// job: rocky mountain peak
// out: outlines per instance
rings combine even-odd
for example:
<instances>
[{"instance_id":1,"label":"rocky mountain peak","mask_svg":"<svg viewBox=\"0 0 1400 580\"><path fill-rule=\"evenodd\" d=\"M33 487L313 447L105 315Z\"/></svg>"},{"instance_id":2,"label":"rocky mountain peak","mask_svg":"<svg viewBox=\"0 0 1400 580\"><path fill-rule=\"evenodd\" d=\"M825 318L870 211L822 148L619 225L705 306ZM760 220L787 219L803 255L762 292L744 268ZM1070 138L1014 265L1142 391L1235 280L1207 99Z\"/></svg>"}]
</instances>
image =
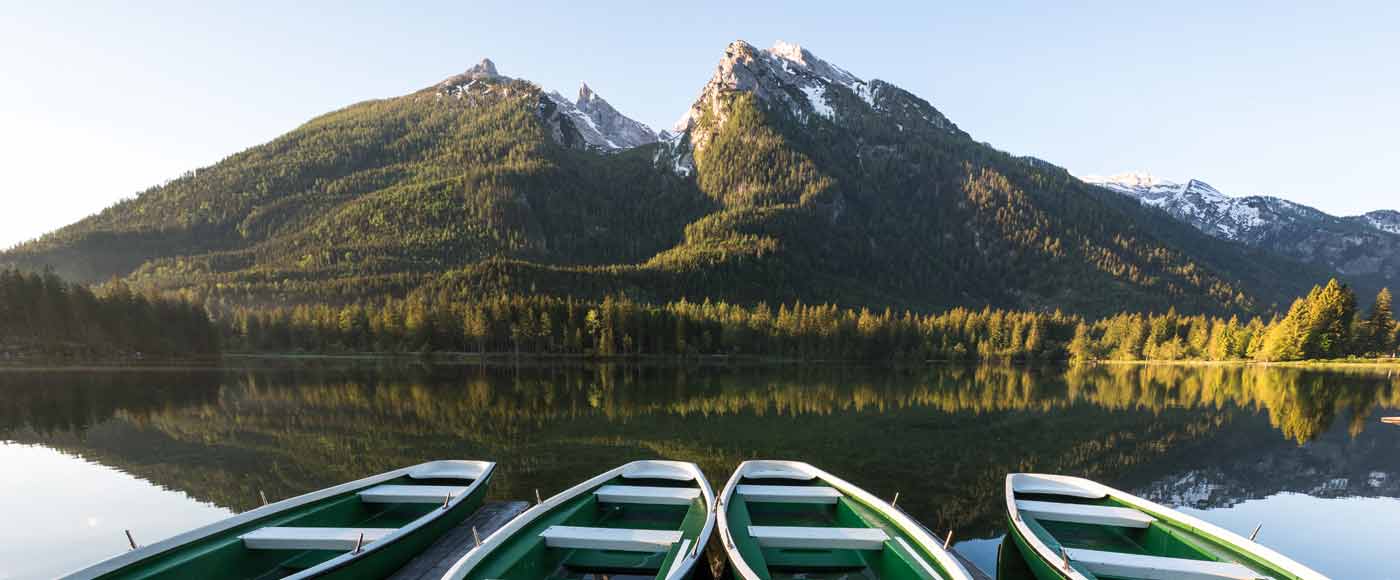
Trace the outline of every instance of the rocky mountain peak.
<instances>
[{"instance_id":1,"label":"rocky mountain peak","mask_svg":"<svg viewBox=\"0 0 1400 580\"><path fill-rule=\"evenodd\" d=\"M500 76L493 61L488 58L484 58L478 64L467 70L465 74L473 78L494 78Z\"/></svg>"},{"instance_id":2,"label":"rocky mountain peak","mask_svg":"<svg viewBox=\"0 0 1400 580\"><path fill-rule=\"evenodd\" d=\"M571 101L557 92L551 92L544 95L551 103L545 119L556 136L556 140L570 146L573 141L561 137L565 128L559 125L561 120L575 131L581 139L583 148L607 152L627 149L656 142L659 138L648 126L623 115L585 83L581 83L576 100Z\"/></svg>"},{"instance_id":3,"label":"rocky mountain peak","mask_svg":"<svg viewBox=\"0 0 1400 580\"><path fill-rule=\"evenodd\" d=\"M498 73L495 63L488 58L483 58L479 63L469 68L464 72L450 77L440 82L436 87L438 94L460 97L464 96L469 88L478 81L511 80L511 79Z\"/></svg>"},{"instance_id":4,"label":"rocky mountain peak","mask_svg":"<svg viewBox=\"0 0 1400 580\"><path fill-rule=\"evenodd\" d=\"M688 136L689 146L694 152L704 148L727 117L728 99L722 98L727 94L742 92L751 94L769 110L785 111L802 124L820 121L838 122L863 116L874 112L901 131L913 124L920 124L955 133L961 132L929 103L895 86L878 80L866 81L849 72L818 57L809 50L795 43L780 41L770 48L761 50L742 40L736 40L728 45L714 73L690 108L672 128L676 134Z\"/></svg>"},{"instance_id":5,"label":"rocky mountain peak","mask_svg":"<svg viewBox=\"0 0 1400 580\"><path fill-rule=\"evenodd\" d=\"M581 82L578 92L576 105L583 107L587 103L591 101L596 97L601 101L601 97L598 97L587 84L586 82Z\"/></svg>"}]
</instances>

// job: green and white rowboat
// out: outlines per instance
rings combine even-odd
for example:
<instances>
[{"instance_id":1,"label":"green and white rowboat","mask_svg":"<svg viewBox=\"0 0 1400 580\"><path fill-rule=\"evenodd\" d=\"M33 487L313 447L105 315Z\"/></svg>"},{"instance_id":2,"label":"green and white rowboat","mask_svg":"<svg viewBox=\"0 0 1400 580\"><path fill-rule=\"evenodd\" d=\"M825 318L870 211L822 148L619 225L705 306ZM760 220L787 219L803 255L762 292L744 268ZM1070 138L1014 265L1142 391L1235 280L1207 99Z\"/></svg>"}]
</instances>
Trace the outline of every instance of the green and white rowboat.
<instances>
[{"instance_id":1,"label":"green and white rowboat","mask_svg":"<svg viewBox=\"0 0 1400 580\"><path fill-rule=\"evenodd\" d=\"M1289 579L1322 580L1327 577L1248 539L1185 514L1089 480L1067 476L1019 473L1006 476L1005 495L1011 539L1038 580L1132 580L1143 579L1220 580Z\"/></svg>"},{"instance_id":2,"label":"green and white rowboat","mask_svg":"<svg viewBox=\"0 0 1400 580\"><path fill-rule=\"evenodd\" d=\"M495 463L479 461L445 460L419 464L273 503L114 557L65 577L71 579L274 579L278 578L377 579L391 574L480 507Z\"/></svg>"},{"instance_id":3,"label":"green and white rowboat","mask_svg":"<svg viewBox=\"0 0 1400 580\"><path fill-rule=\"evenodd\" d=\"M729 559L732 577L743 580L850 578L902 579L971 579L969 572L927 530L903 512L859 487L803 462L760 460L744 462L738 467L721 494L718 519L721 539Z\"/></svg>"},{"instance_id":4,"label":"green and white rowboat","mask_svg":"<svg viewBox=\"0 0 1400 580\"><path fill-rule=\"evenodd\" d=\"M702 557L716 522L711 507L714 502L713 491L700 469L693 463L650 460L629 463L589 479L534 506L485 539L450 569L443 579L553 580L597 578L676 580L689 577Z\"/></svg>"}]
</instances>

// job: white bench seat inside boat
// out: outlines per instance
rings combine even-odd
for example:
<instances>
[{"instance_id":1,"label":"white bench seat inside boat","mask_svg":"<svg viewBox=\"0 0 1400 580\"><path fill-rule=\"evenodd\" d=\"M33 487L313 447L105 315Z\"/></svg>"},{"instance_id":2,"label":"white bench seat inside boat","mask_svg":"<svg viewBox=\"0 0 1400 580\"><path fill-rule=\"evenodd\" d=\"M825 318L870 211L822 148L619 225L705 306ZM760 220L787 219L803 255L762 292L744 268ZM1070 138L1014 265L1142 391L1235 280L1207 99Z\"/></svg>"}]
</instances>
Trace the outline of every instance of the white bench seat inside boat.
<instances>
[{"instance_id":1,"label":"white bench seat inside boat","mask_svg":"<svg viewBox=\"0 0 1400 580\"><path fill-rule=\"evenodd\" d=\"M695 479L695 473L680 465L669 462L643 461L636 465L630 465L621 473L621 477L628 479L660 479L678 481L690 481Z\"/></svg>"},{"instance_id":2,"label":"white bench seat inside boat","mask_svg":"<svg viewBox=\"0 0 1400 580\"><path fill-rule=\"evenodd\" d=\"M1130 508L1022 500L1015 503L1021 516L1041 520L1136 528L1146 528L1157 519L1152 516Z\"/></svg>"},{"instance_id":3,"label":"white bench seat inside boat","mask_svg":"<svg viewBox=\"0 0 1400 580\"><path fill-rule=\"evenodd\" d=\"M664 487L613 485L605 485L598 488L594 493L599 502L662 505L689 505L702 494L699 488L687 487Z\"/></svg>"},{"instance_id":4,"label":"white bench seat inside boat","mask_svg":"<svg viewBox=\"0 0 1400 580\"><path fill-rule=\"evenodd\" d=\"M772 548L882 550L889 536L882 530L874 528L847 528L784 526L748 526L749 534L762 546Z\"/></svg>"},{"instance_id":5,"label":"white bench seat inside boat","mask_svg":"<svg viewBox=\"0 0 1400 580\"><path fill-rule=\"evenodd\" d=\"M1207 561L1069 548L1066 552L1071 562L1081 565L1096 575L1135 578L1146 580L1253 580L1265 576L1238 563Z\"/></svg>"},{"instance_id":6,"label":"white bench seat inside boat","mask_svg":"<svg viewBox=\"0 0 1400 580\"><path fill-rule=\"evenodd\" d=\"M1026 474L1022 474L1013 480L1013 492L1020 493L1054 495L1092 499L1099 499L1107 496L1107 493L1069 482Z\"/></svg>"},{"instance_id":7,"label":"white bench seat inside boat","mask_svg":"<svg viewBox=\"0 0 1400 580\"><path fill-rule=\"evenodd\" d=\"M449 496L455 498L466 492L468 486L410 485L391 485L387 484L373 487L358 492L359 497L366 503L444 503Z\"/></svg>"},{"instance_id":8,"label":"white bench seat inside boat","mask_svg":"<svg viewBox=\"0 0 1400 580\"><path fill-rule=\"evenodd\" d=\"M790 503L835 504L842 497L842 493L834 488L823 486L789 485L738 485L735 491L749 501L773 503Z\"/></svg>"},{"instance_id":9,"label":"white bench seat inside boat","mask_svg":"<svg viewBox=\"0 0 1400 580\"><path fill-rule=\"evenodd\" d=\"M456 479L473 480L478 479L484 475L493 464L489 462L464 460L440 460L426 463L413 467L408 473L409 477L415 479Z\"/></svg>"},{"instance_id":10,"label":"white bench seat inside boat","mask_svg":"<svg viewBox=\"0 0 1400 580\"><path fill-rule=\"evenodd\" d=\"M555 525L548 528L539 535L546 540L546 546L553 548L630 551L635 552L659 552L668 551L672 545L680 541L683 533L675 530L660 530L584 527Z\"/></svg>"},{"instance_id":11,"label":"white bench seat inside boat","mask_svg":"<svg viewBox=\"0 0 1400 580\"><path fill-rule=\"evenodd\" d=\"M397 530L396 528L346 528L324 527L264 527L239 536L247 549L282 550L337 550L344 551L353 550L363 533L363 545L367 545Z\"/></svg>"}]
</instances>

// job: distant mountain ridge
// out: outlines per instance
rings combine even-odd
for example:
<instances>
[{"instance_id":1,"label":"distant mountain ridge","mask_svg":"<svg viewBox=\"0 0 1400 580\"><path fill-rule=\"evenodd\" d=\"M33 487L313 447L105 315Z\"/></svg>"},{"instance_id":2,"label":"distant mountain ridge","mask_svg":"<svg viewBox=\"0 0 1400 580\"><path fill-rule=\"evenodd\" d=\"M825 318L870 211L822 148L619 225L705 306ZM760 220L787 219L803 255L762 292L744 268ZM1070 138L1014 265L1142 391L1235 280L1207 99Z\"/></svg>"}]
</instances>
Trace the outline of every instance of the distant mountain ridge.
<instances>
[{"instance_id":1,"label":"distant mountain ridge","mask_svg":"<svg viewBox=\"0 0 1400 580\"><path fill-rule=\"evenodd\" d=\"M4 254L0 261L30 268L51 266L71 279L98 280L117 275L140 287L180 293L209 304L272 304L361 301L416 292L437 297L536 293L592 299L621 295L641 301L714 299L749 304L798 302L930 310L960 306L1072 311L1099 314L1123 310L1233 311L1265 308L1297 295L1331 273L1211 237L1116 193L1087 185L1053 164L1016 157L973 139L927 101L886 81L862 79L792 43L764 50L739 40L730 45L675 132L658 133L619 112L584 84L574 100L500 73L490 60L412 94L358 103L313 119L268 143L252 147Z\"/></svg>"},{"instance_id":2,"label":"distant mountain ridge","mask_svg":"<svg viewBox=\"0 0 1400 580\"><path fill-rule=\"evenodd\" d=\"M1085 176L1085 181L1139 200L1142 204L1160 209L1210 235L1279 253L1306 262L1320 263L1342 274L1372 285L1393 285L1400 281L1400 211L1380 210L1357 216L1334 216L1311 207L1276 197L1259 195L1235 197L1224 194L1202 181L1192 179L1183 184L1158 178L1146 172L1132 172L1111 176Z\"/></svg>"}]
</instances>

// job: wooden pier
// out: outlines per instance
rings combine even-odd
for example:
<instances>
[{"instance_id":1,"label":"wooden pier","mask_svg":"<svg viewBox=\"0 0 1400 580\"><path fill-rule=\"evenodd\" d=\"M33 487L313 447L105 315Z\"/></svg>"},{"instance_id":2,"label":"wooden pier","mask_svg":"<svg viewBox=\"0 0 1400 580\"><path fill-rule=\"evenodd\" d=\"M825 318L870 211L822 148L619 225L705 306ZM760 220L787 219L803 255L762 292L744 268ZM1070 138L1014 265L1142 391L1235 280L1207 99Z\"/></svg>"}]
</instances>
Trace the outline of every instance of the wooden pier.
<instances>
[{"instance_id":1,"label":"wooden pier","mask_svg":"<svg viewBox=\"0 0 1400 580\"><path fill-rule=\"evenodd\" d=\"M452 565L475 546L473 527L482 540L528 509L531 503L523 501L500 501L486 503L475 513L447 533L435 543L390 577L391 580L439 580ZM991 576L980 570L969 560L955 550L951 550L969 571L975 580L992 580ZM707 571L699 570L702 575Z\"/></svg>"},{"instance_id":2,"label":"wooden pier","mask_svg":"<svg viewBox=\"0 0 1400 580\"><path fill-rule=\"evenodd\" d=\"M528 509L531 504L523 501L486 502L477 512L467 518L389 578L393 580L436 580L441 578L458 560L475 546L473 527L482 540Z\"/></svg>"}]
</instances>

